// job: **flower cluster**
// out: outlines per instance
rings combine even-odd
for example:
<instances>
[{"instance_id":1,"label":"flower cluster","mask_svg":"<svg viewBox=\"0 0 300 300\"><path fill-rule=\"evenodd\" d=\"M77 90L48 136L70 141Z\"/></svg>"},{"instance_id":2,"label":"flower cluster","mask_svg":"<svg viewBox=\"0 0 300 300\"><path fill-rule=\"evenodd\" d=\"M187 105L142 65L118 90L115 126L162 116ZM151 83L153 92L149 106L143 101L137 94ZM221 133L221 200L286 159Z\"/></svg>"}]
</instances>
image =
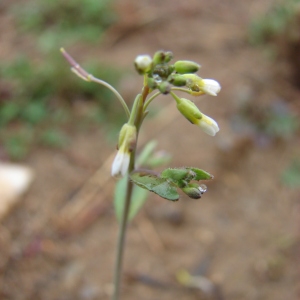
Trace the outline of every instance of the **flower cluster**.
<instances>
[{"instance_id":1,"label":"flower cluster","mask_svg":"<svg viewBox=\"0 0 300 300\"><path fill-rule=\"evenodd\" d=\"M142 103L143 108L141 113L145 113L146 109L156 96L160 94L170 94L176 101L178 111L190 122L198 126L207 134L214 137L219 130L217 122L211 118L202 113L192 101L187 99L178 97L175 93L175 91L185 92L193 96L200 96L205 94L213 96L217 96L221 89L220 83L212 79L203 79L195 73L199 70L201 66L193 61L183 60L177 61L173 64L170 63L174 55L169 51L157 51L152 58L148 55L140 55L136 57L134 64L138 73L144 76L144 90L147 86L148 92ZM134 122L129 125L125 124L120 133L118 148L119 149L112 166L112 175L116 176L120 175L124 176L128 169L130 157L132 150L132 144L136 139L137 132L135 128L141 125ZM130 120L142 120L143 117L137 118L137 109L132 109L130 116ZM148 94L156 90L157 93L147 98Z\"/></svg>"},{"instance_id":2,"label":"flower cluster","mask_svg":"<svg viewBox=\"0 0 300 300\"><path fill-rule=\"evenodd\" d=\"M135 61L135 66L139 73L146 75L148 84L152 90L157 89L163 94L167 94L171 93L177 104L177 107L181 114L188 119L191 123L199 126L206 134L213 136L220 130L216 121L202 113L193 102L187 99L178 97L174 92L176 89L187 93L193 96L200 96L205 94L215 96L220 92L221 88L220 84L215 79L203 79L195 73L199 70L201 66L193 61L185 60L176 61L173 65L169 63L172 58L172 52L157 51L152 60L149 55L139 55Z\"/></svg>"},{"instance_id":3,"label":"flower cluster","mask_svg":"<svg viewBox=\"0 0 300 300\"><path fill-rule=\"evenodd\" d=\"M113 176L124 175L127 173L131 154L135 148L138 131L147 113L147 109L150 103L160 94L170 94L175 100L179 111L187 120L201 128L207 134L213 136L220 130L216 121L202 113L192 101L187 99L178 97L174 91L181 91L193 96L200 96L205 94L213 96L217 96L221 89L220 84L213 79L204 79L196 74L201 66L193 61L185 60L180 60L171 65L170 61L174 58L172 52L168 51L157 51L153 57L146 55L141 55L137 56L134 62L135 67L139 74L144 75L144 86L141 94L136 97L131 112L122 97L112 86L88 73L62 48L61 51L64 56L71 65L71 70L81 78L87 81L92 81L105 86L111 90L117 97L120 101L128 118L128 122L122 127L119 137L118 149L118 153L113 163L111 172ZM156 90L156 93L150 94Z\"/></svg>"}]
</instances>

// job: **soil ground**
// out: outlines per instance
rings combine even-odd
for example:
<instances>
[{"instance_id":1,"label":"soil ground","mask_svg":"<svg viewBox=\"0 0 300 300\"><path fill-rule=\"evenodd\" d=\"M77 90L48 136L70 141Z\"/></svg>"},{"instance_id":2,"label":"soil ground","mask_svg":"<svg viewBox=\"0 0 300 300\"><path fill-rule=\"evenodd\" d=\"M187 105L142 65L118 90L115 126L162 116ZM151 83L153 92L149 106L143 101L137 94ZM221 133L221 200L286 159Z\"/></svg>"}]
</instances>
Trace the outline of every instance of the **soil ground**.
<instances>
[{"instance_id":1,"label":"soil ground","mask_svg":"<svg viewBox=\"0 0 300 300\"><path fill-rule=\"evenodd\" d=\"M161 299L197 299L264 300L299 299L299 189L291 189L283 185L280 179L282 173L299 152L299 138L275 141L263 139L258 135L240 128L234 121L245 101L255 110L284 97L289 106L299 114L299 92L280 79L274 77L274 62L267 60L262 54L262 48L251 48L247 41L247 28L252 18L267 11L273 1L197 1L117 1L120 20L106 35L105 41L91 49L81 44L69 50L79 61L82 56L93 55L104 61L130 68L136 55L143 53L153 54L158 49L172 50L176 59L195 60L201 64L200 76L217 79L221 84L223 89L217 98L207 96L195 101L201 110L219 122L220 131L214 139L206 135L179 115L170 97L162 97L154 103L155 110L161 113L147 120L139 142L143 144L149 137L158 139L158 147L173 154L172 166L196 166L211 172L215 177L208 185L208 190L198 202L183 196L174 204L151 194L145 206L128 228L121 299ZM67 151L36 149L24 163L32 167L36 175L34 182L22 201L4 221L1 227L0 292L0 299L27 300L109 299L118 226L113 211L112 201L114 180L110 178L93 197L87 197L89 190L75 198L80 189L103 164L105 169L115 148L106 142L104 128L96 128L90 131L74 133ZM14 49L17 37L10 22L5 22L8 32L1 32L1 60ZM200 288L189 289L177 283L176 274L182 269L202 276ZM122 81L121 93L130 100L139 92L141 78L133 73ZM29 42L21 38L18 51L30 52ZM72 209L83 203L84 208L72 214ZM101 183L109 174L97 178ZM2 20L10 21L4 15ZM288 87L284 91L279 87Z\"/></svg>"}]
</instances>

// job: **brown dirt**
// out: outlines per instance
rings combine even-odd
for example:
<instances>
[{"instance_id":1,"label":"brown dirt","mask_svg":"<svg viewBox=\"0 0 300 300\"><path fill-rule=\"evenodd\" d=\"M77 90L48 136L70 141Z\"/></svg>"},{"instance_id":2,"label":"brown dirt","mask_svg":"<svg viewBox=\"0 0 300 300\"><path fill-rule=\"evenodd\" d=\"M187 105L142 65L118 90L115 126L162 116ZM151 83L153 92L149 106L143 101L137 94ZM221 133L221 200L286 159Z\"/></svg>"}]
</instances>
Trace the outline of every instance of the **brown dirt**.
<instances>
[{"instance_id":1,"label":"brown dirt","mask_svg":"<svg viewBox=\"0 0 300 300\"><path fill-rule=\"evenodd\" d=\"M250 19L267 10L273 1L252 1L247 3L235 0L228 2L212 1L133 1L127 0L117 5L121 15L119 23L107 33L106 42L92 49L88 46L80 45L68 50L77 57L93 55L102 60L130 68L136 55L142 53L152 53L159 49L173 50L176 59L190 59L202 64L201 74L205 77L217 79L223 87L218 98L206 97L196 101L201 110L218 121L221 129L216 138L207 136L180 116L172 117L174 110L163 111L167 115L148 120L142 133L141 143L156 134L159 147L173 153L172 166L198 166L214 174L215 178L208 186L208 191L200 201L194 201L183 196L179 202L173 203L151 195L145 207L129 227L124 269L125 273L122 289L122 299L240 299L262 299L266 300L297 299L299 295L298 269L299 259L299 190L286 188L280 181L281 173L299 151L299 138L261 145L253 135L239 134L232 125L232 118L238 113L245 98L254 108L269 104L280 96L293 95L288 104L299 111L299 92L283 82L274 82L272 62L265 59L260 49L252 49L247 43L247 27ZM62 226L58 219L67 204L71 207L77 191L105 161L115 148L105 143L104 130L100 128L93 131L74 133L69 147L65 152L42 149L36 149L25 162L35 170L36 179L21 203L4 221L0 229L1 258L0 263L0 299L24 299L108 299L111 292L112 271L118 226L112 210L113 180L108 181L92 200L94 207L83 216L76 214ZM214 287L211 293L183 288L176 283L176 274L181 268L191 272L198 270ZM8 22L6 26L13 33L0 36L3 47L0 53L2 59L8 55L9 49L31 51L26 39L22 38L17 49L13 26ZM141 78L133 74L124 79L121 92L130 99L138 92ZM157 110L171 103L170 97L163 97L153 105ZM287 86L287 91L280 90L278 86ZM163 122L169 115L171 122Z\"/></svg>"}]
</instances>

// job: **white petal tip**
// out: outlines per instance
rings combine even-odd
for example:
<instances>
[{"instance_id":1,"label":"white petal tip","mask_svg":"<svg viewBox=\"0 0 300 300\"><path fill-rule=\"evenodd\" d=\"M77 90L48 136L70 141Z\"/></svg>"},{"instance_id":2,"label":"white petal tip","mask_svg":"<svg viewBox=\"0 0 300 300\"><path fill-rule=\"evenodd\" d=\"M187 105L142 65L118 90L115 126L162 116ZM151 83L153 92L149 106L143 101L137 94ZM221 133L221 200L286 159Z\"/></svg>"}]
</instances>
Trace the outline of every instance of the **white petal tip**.
<instances>
[{"instance_id":1,"label":"white petal tip","mask_svg":"<svg viewBox=\"0 0 300 300\"><path fill-rule=\"evenodd\" d=\"M111 171L111 175L114 177L124 177L128 171L129 163L130 159L130 155L127 153L123 153L125 152L118 151L118 152L113 162Z\"/></svg>"},{"instance_id":2,"label":"white petal tip","mask_svg":"<svg viewBox=\"0 0 300 300\"><path fill-rule=\"evenodd\" d=\"M217 96L218 92L219 93L221 89L220 83L212 79L203 79L203 82L204 84L202 88L205 93L212 96Z\"/></svg>"},{"instance_id":3,"label":"white petal tip","mask_svg":"<svg viewBox=\"0 0 300 300\"><path fill-rule=\"evenodd\" d=\"M207 134L211 136L215 136L219 129L217 122L211 118L203 114L202 117L202 118L199 123L199 125L203 131Z\"/></svg>"}]
</instances>

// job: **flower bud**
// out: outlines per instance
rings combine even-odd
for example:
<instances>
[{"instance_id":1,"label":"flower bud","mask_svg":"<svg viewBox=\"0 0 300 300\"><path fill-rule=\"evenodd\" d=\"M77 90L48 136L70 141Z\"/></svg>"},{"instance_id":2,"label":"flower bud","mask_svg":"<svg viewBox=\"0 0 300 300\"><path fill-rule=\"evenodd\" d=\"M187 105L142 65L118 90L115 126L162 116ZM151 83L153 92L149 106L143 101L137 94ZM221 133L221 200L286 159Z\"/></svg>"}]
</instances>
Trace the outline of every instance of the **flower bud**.
<instances>
[{"instance_id":1,"label":"flower bud","mask_svg":"<svg viewBox=\"0 0 300 300\"><path fill-rule=\"evenodd\" d=\"M173 58L173 53L171 51L167 51L166 53L165 51L165 58L164 62L166 63L170 62Z\"/></svg>"},{"instance_id":2,"label":"flower bud","mask_svg":"<svg viewBox=\"0 0 300 300\"><path fill-rule=\"evenodd\" d=\"M201 198L201 195L207 190L203 188L203 185L199 186L199 185L195 183L191 183L186 186L187 187L182 188L182 191L191 198L193 199L197 199Z\"/></svg>"},{"instance_id":3,"label":"flower bud","mask_svg":"<svg viewBox=\"0 0 300 300\"><path fill-rule=\"evenodd\" d=\"M149 77L148 76L147 83L149 87L149 88L153 89L157 88L157 82L154 78Z\"/></svg>"},{"instance_id":4,"label":"flower bud","mask_svg":"<svg viewBox=\"0 0 300 300\"><path fill-rule=\"evenodd\" d=\"M168 77L168 81L175 86L179 87L181 86L185 86L187 81L183 76L177 74L173 74Z\"/></svg>"},{"instance_id":5,"label":"flower bud","mask_svg":"<svg viewBox=\"0 0 300 300\"><path fill-rule=\"evenodd\" d=\"M153 71L153 74L155 74L161 77L162 78L166 79L171 74L173 70L166 64L159 64L157 65L156 65Z\"/></svg>"},{"instance_id":6,"label":"flower bud","mask_svg":"<svg viewBox=\"0 0 300 300\"><path fill-rule=\"evenodd\" d=\"M201 66L198 64L192 61L185 60L183 61L178 61L174 64L175 70L177 73L181 74L194 73L198 71Z\"/></svg>"},{"instance_id":7,"label":"flower bud","mask_svg":"<svg viewBox=\"0 0 300 300\"><path fill-rule=\"evenodd\" d=\"M194 74L183 74L182 76L186 78L187 82L186 86L190 89L197 93L193 93L193 95L197 95L206 94L213 96L218 96L216 95L220 92L221 88L220 84L216 81L212 79L203 79L200 77Z\"/></svg>"},{"instance_id":8,"label":"flower bud","mask_svg":"<svg viewBox=\"0 0 300 300\"><path fill-rule=\"evenodd\" d=\"M129 165L130 159L130 154L133 150L135 146L136 140L136 133L137 135L136 127L128 124L126 124L128 123L124 124L120 132L119 137L118 148L118 152L113 162L111 172L112 176L119 176L119 175L123 176L127 173Z\"/></svg>"},{"instance_id":9,"label":"flower bud","mask_svg":"<svg viewBox=\"0 0 300 300\"><path fill-rule=\"evenodd\" d=\"M159 87L159 91L163 94L166 94L170 93L171 89L171 85L168 83L170 82L164 81L159 85L158 89Z\"/></svg>"},{"instance_id":10,"label":"flower bud","mask_svg":"<svg viewBox=\"0 0 300 300\"><path fill-rule=\"evenodd\" d=\"M191 122L191 123L199 126L203 131L209 135L214 136L219 130L218 124L211 118L207 116L200 112L200 111L197 107L193 102L189 100L184 98L180 98L173 93L172 94L177 103L177 108L185 118Z\"/></svg>"},{"instance_id":11,"label":"flower bud","mask_svg":"<svg viewBox=\"0 0 300 300\"><path fill-rule=\"evenodd\" d=\"M165 52L161 50L159 51L158 51L154 54L153 59L153 61L154 65L161 64L165 62L165 57L166 59Z\"/></svg>"},{"instance_id":12,"label":"flower bud","mask_svg":"<svg viewBox=\"0 0 300 300\"><path fill-rule=\"evenodd\" d=\"M216 81L212 79L202 79L202 81L200 83L200 90L209 95L214 96L218 96L216 95L220 92L221 88L220 84Z\"/></svg>"},{"instance_id":13,"label":"flower bud","mask_svg":"<svg viewBox=\"0 0 300 300\"><path fill-rule=\"evenodd\" d=\"M185 118L193 124L197 124L202 117L202 114L197 107L193 102L187 99L183 98L178 98L177 103L177 108Z\"/></svg>"},{"instance_id":14,"label":"flower bud","mask_svg":"<svg viewBox=\"0 0 300 300\"><path fill-rule=\"evenodd\" d=\"M135 60L134 65L135 63L135 67L139 74L144 74L150 71L152 68L153 63L152 62L152 58L148 55L138 55Z\"/></svg>"},{"instance_id":15,"label":"flower bud","mask_svg":"<svg viewBox=\"0 0 300 300\"><path fill-rule=\"evenodd\" d=\"M205 133L211 136L215 136L219 129L217 122L211 118L203 114L202 113L202 117L197 124Z\"/></svg>"}]
</instances>

